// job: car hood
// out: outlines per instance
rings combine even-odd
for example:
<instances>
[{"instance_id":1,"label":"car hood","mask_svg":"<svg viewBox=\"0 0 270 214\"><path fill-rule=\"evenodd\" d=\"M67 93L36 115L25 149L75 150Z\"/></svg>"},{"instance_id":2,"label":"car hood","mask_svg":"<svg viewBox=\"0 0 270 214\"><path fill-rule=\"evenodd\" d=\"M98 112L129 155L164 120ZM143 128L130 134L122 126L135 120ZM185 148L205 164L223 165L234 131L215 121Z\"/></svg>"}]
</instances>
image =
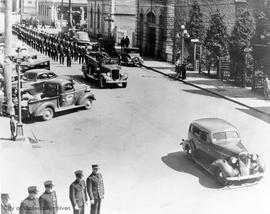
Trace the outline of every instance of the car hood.
<instances>
[{"instance_id":1,"label":"car hood","mask_svg":"<svg viewBox=\"0 0 270 214\"><path fill-rule=\"evenodd\" d=\"M120 70L118 65L114 64L110 65L103 65L103 67L109 70Z\"/></svg>"},{"instance_id":2,"label":"car hood","mask_svg":"<svg viewBox=\"0 0 270 214\"><path fill-rule=\"evenodd\" d=\"M237 139L239 140L232 140L228 141L225 143L221 143L217 145L218 147L222 148L223 152L229 155L234 156L238 156L238 154L244 151L248 151L247 150L243 144L242 144L241 140Z\"/></svg>"}]
</instances>

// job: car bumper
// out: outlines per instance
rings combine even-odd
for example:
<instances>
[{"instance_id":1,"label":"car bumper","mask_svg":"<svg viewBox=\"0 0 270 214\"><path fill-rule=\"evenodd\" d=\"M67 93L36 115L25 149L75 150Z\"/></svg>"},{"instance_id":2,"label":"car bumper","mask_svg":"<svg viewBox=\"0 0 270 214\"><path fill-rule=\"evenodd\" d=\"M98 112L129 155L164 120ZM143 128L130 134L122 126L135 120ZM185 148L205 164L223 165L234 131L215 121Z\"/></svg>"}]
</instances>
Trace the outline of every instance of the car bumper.
<instances>
[{"instance_id":1,"label":"car bumper","mask_svg":"<svg viewBox=\"0 0 270 214\"><path fill-rule=\"evenodd\" d=\"M107 79L106 84L116 84L125 83L128 81L126 80L108 80Z\"/></svg>"},{"instance_id":2,"label":"car bumper","mask_svg":"<svg viewBox=\"0 0 270 214\"><path fill-rule=\"evenodd\" d=\"M257 174L245 176L228 177L226 179L227 182L232 183L246 183L244 182L250 183L255 182L259 180L263 177L265 173L257 173Z\"/></svg>"}]
</instances>

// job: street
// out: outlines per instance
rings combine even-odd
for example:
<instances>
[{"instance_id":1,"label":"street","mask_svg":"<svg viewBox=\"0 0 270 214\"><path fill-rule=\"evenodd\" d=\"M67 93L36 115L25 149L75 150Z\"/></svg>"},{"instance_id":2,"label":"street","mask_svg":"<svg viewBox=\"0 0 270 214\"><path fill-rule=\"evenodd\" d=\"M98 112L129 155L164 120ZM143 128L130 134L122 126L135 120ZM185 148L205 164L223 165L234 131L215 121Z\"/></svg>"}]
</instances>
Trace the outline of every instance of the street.
<instances>
[{"instance_id":1,"label":"street","mask_svg":"<svg viewBox=\"0 0 270 214\"><path fill-rule=\"evenodd\" d=\"M270 131L269 123L245 113L243 107L204 92L145 69L134 67L122 67L123 71L127 72L129 76L127 89L117 88L99 89L95 83L82 80L81 66L77 63L68 68L61 66L57 63L52 63L52 70L61 75L71 75L91 86L97 99L91 110L74 110L59 114L50 121L45 122L38 119L27 121L25 125L31 129L38 142L28 146L20 146L12 145L8 147L2 148L2 190L10 192L12 204L16 207L27 195L27 185L38 185L40 195L44 191L43 182L48 179L52 179L55 184L59 206L64 208L59 213L72 213L68 195L68 187L75 178L74 171L81 168L84 172L86 178L91 172L91 164L99 163L103 174L105 189L105 198L102 203L101 213L124 214L134 214L145 213L149 214L178 213L220 213L268 213L268 196L270 192L270 182L268 173L258 185L232 189L219 187L211 176L186 158L179 144L182 138L186 138L190 122L195 119L209 117L218 117L229 121L239 129L243 143L249 151L260 154L268 167L270 160L269 154L270 148L268 140ZM90 209L88 204L86 211L88 214Z\"/></svg>"}]
</instances>

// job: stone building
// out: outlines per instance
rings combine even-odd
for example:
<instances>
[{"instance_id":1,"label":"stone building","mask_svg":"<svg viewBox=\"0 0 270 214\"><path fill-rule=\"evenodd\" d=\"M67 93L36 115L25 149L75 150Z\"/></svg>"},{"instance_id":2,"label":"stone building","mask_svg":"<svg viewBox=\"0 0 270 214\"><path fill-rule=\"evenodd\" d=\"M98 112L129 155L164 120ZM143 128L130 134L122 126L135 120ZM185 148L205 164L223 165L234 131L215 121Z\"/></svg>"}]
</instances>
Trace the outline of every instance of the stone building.
<instances>
[{"instance_id":1,"label":"stone building","mask_svg":"<svg viewBox=\"0 0 270 214\"><path fill-rule=\"evenodd\" d=\"M60 25L61 21L62 0L38 0L38 2L36 8L36 16L40 23L40 25L43 21L45 24L50 24L54 22L55 23ZM75 20L73 24L83 24L86 22L87 6L87 0L72 0L71 3L73 20ZM68 22L69 18L69 0L63 0L63 15L62 19L65 24Z\"/></svg>"},{"instance_id":2,"label":"stone building","mask_svg":"<svg viewBox=\"0 0 270 214\"><path fill-rule=\"evenodd\" d=\"M135 38L136 20L136 11L135 0L88 0L88 11L87 15L88 31L91 36L95 37L99 34L104 37L108 37L109 35L113 36L118 44L123 36L128 36L130 39L132 45L136 42Z\"/></svg>"},{"instance_id":3,"label":"stone building","mask_svg":"<svg viewBox=\"0 0 270 214\"><path fill-rule=\"evenodd\" d=\"M171 62L173 62L175 58L175 54L180 48L176 36L180 30L180 26L187 23L191 6L193 4L193 0L137 0L137 44L141 49L143 54L148 56L162 59ZM211 15L219 9L224 18L229 34L230 34L235 23L237 17L241 8L246 8L247 4L246 0L197 0L204 16L204 23L208 26Z\"/></svg>"}]
</instances>

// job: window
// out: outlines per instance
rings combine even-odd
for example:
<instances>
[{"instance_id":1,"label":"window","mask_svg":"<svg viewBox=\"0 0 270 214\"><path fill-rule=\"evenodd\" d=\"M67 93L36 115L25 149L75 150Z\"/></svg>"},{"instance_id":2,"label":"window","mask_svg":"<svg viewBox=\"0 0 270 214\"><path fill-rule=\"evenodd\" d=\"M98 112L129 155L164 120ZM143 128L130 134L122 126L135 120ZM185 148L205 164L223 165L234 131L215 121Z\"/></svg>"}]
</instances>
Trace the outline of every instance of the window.
<instances>
[{"instance_id":1,"label":"window","mask_svg":"<svg viewBox=\"0 0 270 214\"><path fill-rule=\"evenodd\" d=\"M38 79L47 79L48 77L49 76L45 73L41 74L40 74Z\"/></svg>"},{"instance_id":2,"label":"window","mask_svg":"<svg viewBox=\"0 0 270 214\"><path fill-rule=\"evenodd\" d=\"M68 91L73 90L73 84L72 83L69 83L65 84L65 88L64 86L65 91Z\"/></svg>"},{"instance_id":3,"label":"window","mask_svg":"<svg viewBox=\"0 0 270 214\"><path fill-rule=\"evenodd\" d=\"M235 131L229 131L225 132L221 132L213 134L213 141L217 143L221 141L225 141L229 139L237 139L239 138L239 134Z\"/></svg>"},{"instance_id":4,"label":"window","mask_svg":"<svg viewBox=\"0 0 270 214\"><path fill-rule=\"evenodd\" d=\"M148 24L156 24L156 18L153 12L149 12L147 15L147 20Z\"/></svg>"},{"instance_id":5,"label":"window","mask_svg":"<svg viewBox=\"0 0 270 214\"><path fill-rule=\"evenodd\" d=\"M53 73L48 73L48 78L53 78L57 76Z\"/></svg>"}]
</instances>

